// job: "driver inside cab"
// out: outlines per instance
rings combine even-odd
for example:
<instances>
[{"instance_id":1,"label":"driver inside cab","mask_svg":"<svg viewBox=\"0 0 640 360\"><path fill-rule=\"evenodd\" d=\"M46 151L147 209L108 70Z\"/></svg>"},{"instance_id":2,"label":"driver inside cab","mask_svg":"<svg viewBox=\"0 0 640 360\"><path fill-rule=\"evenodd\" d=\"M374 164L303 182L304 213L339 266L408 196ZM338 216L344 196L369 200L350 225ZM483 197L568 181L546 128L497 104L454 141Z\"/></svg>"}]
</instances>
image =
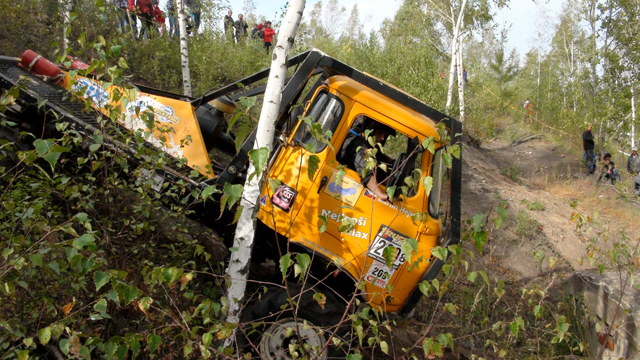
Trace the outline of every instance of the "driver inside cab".
<instances>
[{"instance_id":1,"label":"driver inside cab","mask_svg":"<svg viewBox=\"0 0 640 360\"><path fill-rule=\"evenodd\" d=\"M377 164L383 163L387 163L390 168L395 160L387 155L383 154L381 150L387 138L391 135L395 135L397 131L386 125L373 120L365 116L359 116L355 121L340 150L337 157L338 162L355 171L361 178L361 182L364 186L375 194L381 201L389 201L388 197L379 185L384 184L390 175ZM373 169L367 167L367 162L374 163ZM373 139L374 146L367 140L367 136Z\"/></svg>"}]
</instances>

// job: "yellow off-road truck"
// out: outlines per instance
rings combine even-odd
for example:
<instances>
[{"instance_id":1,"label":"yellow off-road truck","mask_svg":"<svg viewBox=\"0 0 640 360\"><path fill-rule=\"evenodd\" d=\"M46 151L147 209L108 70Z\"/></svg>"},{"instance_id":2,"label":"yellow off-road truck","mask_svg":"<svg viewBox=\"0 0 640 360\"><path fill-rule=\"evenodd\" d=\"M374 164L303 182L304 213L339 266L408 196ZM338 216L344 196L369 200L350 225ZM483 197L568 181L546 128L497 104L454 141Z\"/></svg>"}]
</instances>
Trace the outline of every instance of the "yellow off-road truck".
<instances>
[{"instance_id":1,"label":"yellow off-road truck","mask_svg":"<svg viewBox=\"0 0 640 360\"><path fill-rule=\"evenodd\" d=\"M336 325L353 295L388 314L408 314L420 298L419 283L436 277L444 262L431 255L433 247L456 244L460 241L461 156L450 157L447 147L461 142L461 123L384 81L349 66L313 49L289 59L288 67L296 69L286 82L276 126L276 142L267 162L266 174L269 179L262 189L253 260L259 263L270 258L277 264L283 252L307 253L311 258L306 288L317 286L299 299L298 317L317 325ZM256 85L268 77L269 68L198 98L192 98L137 85L135 95L124 100L127 89L104 85L89 74L61 67L61 75L53 80L34 73L33 65L15 58L0 57L0 85L7 91L24 75L34 81L25 81L16 105L5 113L39 138L56 136L56 123L65 122L86 137L83 146L90 147L98 128L97 117L118 108L125 113L119 117L119 125L131 131L147 131L147 145L165 152L178 160L146 175L154 179L154 189L161 192L168 184L180 180L195 188L204 189L214 186L222 190L226 183L242 184L247 176L248 155L254 144L254 132L250 133L237 150L233 131L228 131L228 121L240 96L251 97L264 93L265 86ZM377 126L390 127L395 148L394 162L381 165L389 176L378 184L380 192L362 181L363 174L345 165L351 154L338 155L348 138L361 136L367 138ZM243 320L269 319L273 325L265 331L275 335L261 342L263 357L284 357L290 336L286 329L294 326L290 315L273 316L286 301L286 291L274 290L262 296L262 301L244 312ZM209 198L196 215L206 226L231 235L234 228L229 218L220 213L220 193ZM106 136L103 145L116 148L136 166L135 149ZM322 332L298 328L309 343L323 348L325 337ZM91 100L94 110L87 112L83 103L70 99L67 90ZM430 193L422 186L413 186L420 176L433 178ZM225 164L211 159L212 151L224 152L229 160ZM326 296L326 303L321 304L311 296L320 289ZM150 112L156 127L149 133L145 114ZM304 287L294 285L291 294L299 295ZM319 140L314 128L327 138ZM188 176L195 168L200 177ZM402 247L406 241L413 247Z\"/></svg>"}]
</instances>

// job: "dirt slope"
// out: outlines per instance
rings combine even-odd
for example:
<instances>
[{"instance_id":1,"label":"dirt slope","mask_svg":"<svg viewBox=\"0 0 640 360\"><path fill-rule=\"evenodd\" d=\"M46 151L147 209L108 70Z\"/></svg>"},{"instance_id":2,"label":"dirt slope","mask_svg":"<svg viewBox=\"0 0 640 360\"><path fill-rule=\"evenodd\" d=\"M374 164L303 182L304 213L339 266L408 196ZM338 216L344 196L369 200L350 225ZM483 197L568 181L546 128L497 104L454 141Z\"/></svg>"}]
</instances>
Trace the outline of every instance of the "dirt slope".
<instances>
[{"instance_id":1,"label":"dirt slope","mask_svg":"<svg viewBox=\"0 0 640 360\"><path fill-rule=\"evenodd\" d=\"M552 270L561 272L572 269L582 270L588 267L588 261L580 266L577 259L586 256L586 240L575 231L575 223L571 222L572 202L577 203L577 210L592 215L594 211L601 211L602 221L612 228L623 227L633 236L638 236L640 228L632 218L640 214L637 205L620 198L611 186L596 186L594 176L588 177L583 174L580 159L566 152L556 145L543 139L535 139L513 146L497 142L480 147L467 145L463 152L463 219L470 218L479 213L487 213L491 207L502 204L507 209L509 216L506 226L496 231L489 241L487 266L500 268L510 280L535 277L551 270L549 259L553 257L558 260ZM534 251L544 251L544 258L536 260Z\"/></svg>"}]
</instances>

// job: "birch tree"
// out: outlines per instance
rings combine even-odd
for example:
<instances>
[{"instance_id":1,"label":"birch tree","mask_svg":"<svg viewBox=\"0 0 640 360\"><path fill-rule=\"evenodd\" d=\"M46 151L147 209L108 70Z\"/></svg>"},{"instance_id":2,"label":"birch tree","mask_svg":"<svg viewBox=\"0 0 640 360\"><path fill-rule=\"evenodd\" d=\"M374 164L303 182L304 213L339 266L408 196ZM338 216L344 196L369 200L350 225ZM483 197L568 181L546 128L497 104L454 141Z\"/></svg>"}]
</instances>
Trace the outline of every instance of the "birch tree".
<instances>
[{"instance_id":1,"label":"birch tree","mask_svg":"<svg viewBox=\"0 0 640 360\"><path fill-rule=\"evenodd\" d=\"M63 14L63 37L62 41L63 47L63 54L67 55L66 54L69 44L68 35L70 27L71 17L70 19L72 5L71 0L62 0Z\"/></svg>"},{"instance_id":2,"label":"birch tree","mask_svg":"<svg viewBox=\"0 0 640 360\"><path fill-rule=\"evenodd\" d=\"M459 48L459 35L461 27L467 0L463 0L461 7L456 20L453 27L453 31L451 51L451 60L449 78L449 82L447 94L447 98L445 107L446 113L449 113L453 96L454 77L456 73L456 67L459 60L458 56ZM451 17L450 17L452 24L455 18L455 11L453 5L450 6Z\"/></svg>"},{"instance_id":3,"label":"birch tree","mask_svg":"<svg viewBox=\"0 0 640 360\"><path fill-rule=\"evenodd\" d=\"M247 174L251 174L255 172L257 176L249 176L245 182L243 195L240 205L243 210L238 220L233 247L238 249L232 253L226 273L230 280L230 285L227 292L229 304L227 322L232 323L238 323L240 306L245 294L247 275L248 277L255 232L256 219L259 208L259 199L260 191L264 182L263 171L264 161L258 161L260 168L255 168L254 163L250 162ZM259 152L265 149L270 153L272 149L275 133L275 123L278 115L287 68L286 64L305 6L305 0L291 0L288 5L284 20L278 32L276 45L273 50L271 68L265 92L262 109L256 133L254 149ZM234 340L234 335L226 340L225 346L231 345Z\"/></svg>"},{"instance_id":4,"label":"birch tree","mask_svg":"<svg viewBox=\"0 0 640 360\"><path fill-rule=\"evenodd\" d=\"M181 62L183 81L183 94L186 96L192 96L192 92L191 83L189 63L188 44L187 40L188 36L186 28L187 15L185 11L184 0L177 0L178 16L178 20L180 32L180 46Z\"/></svg>"}]
</instances>

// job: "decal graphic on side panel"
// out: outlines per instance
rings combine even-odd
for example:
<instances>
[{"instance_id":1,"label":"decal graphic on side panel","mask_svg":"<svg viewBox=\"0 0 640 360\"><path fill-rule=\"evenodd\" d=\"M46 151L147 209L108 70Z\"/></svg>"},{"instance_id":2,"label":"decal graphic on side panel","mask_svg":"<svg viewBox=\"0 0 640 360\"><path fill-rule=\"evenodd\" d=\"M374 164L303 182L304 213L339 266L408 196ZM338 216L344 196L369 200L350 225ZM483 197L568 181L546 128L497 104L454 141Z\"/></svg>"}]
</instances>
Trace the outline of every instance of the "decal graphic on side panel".
<instances>
[{"instance_id":1,"label":"decal graphic on side panel","mask_svg":"<svg viewBox=\"0 0 640 360\"><path fill-rule=\"evenodd\" d=\"M281 184L272 197L272 203L279 208L285 211L285 212L289 212L295 200L297 193L297 191L290 187L284 184Z\"/></svg>"},{"instance_id":2,"label":"decal graphic on side panel","mask_svg":"<svg viewBox=\"0 0 640 360\"><path fill-rule=\"evenodd\" d=\"M334 170L328 185L324 188L324 193L330 196L339 198L340 201L354 207L363 190L363 186L353 179L347 176L343 176L340 182L336 182L337 178L337 170Z\"/></svg>"},{"instance_id":3,"label":"decal graphic on side panel","mask_svg":"<svg viewBox=\"0 0 640 360\"><path fill-rule=\"evenodd\" d=\"M385 225L381 225L373 241L368 253L368 257L375 259L365 276L365 280L375 286L383 288L386 286L394 273L405 261L405 256L401 248L402 242L411 238L394 230ZM388 267L384 257L384 250L388 247L394 247L396 256L391 267Z\"/></svg>"}]
</instances>

